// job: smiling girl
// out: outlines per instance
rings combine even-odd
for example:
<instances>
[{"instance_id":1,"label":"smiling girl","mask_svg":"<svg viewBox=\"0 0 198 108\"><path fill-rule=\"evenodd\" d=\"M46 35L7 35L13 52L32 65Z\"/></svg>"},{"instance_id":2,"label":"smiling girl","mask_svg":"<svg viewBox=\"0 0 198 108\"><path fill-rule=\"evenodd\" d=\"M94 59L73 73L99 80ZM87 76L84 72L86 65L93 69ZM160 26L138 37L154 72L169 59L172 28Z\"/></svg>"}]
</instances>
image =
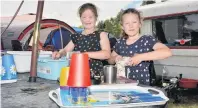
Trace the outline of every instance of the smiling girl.
<instances>
[{"instance_id":1,"label":"smiling girl","mask_svg":"<svg viewBox=\"0 0 198 108\"><path fill-rule=\"evenodd\" d=\"M106 32L100 32L96 30L96 23L98 15L96 6L90 3L85 3L87 4L83 4L79 9L79 14L82 25L84 27L84 31L81 33L72 34L71 36L71 40L66 47L58 52L54 52L52 55L52 56L54 59L59 58L63 56L68 52L73 51L81 51L79 52L84 53L88 54L88 55L90 59L89 64L90 62L90 69L92 77L92 78L95 76L99 76L102 71L103 71L103 67L102 60L107 59L110 57L110 46L108 37Z\"/></svg>"},{"instance_id":2,"label":"smiling girl","mask_svg":"<svg viewBox=\"0 0 198 108\"><path fill-rule=\"evenodd\" d=\"M140 29L142 25L140 13L136 10L132 8L128 8L130 9L125 10L122 15L121 18L121 24L123 31L123 37L117 43L114 47L114 51L112 52L111 57L109 60L109 64L113 64L118 61L123 59L123 57L129 57L128 62L127 60L125 68L125 72L124 74L129 78L135 80L137 80L140 84L149 85L150 85L150 78L149 69L150 61L153 60L163 59L168 57L172 55L172 54L169 48L163 44L157 41L153 36L141 35L140 34Z\"/></svg>"}]
</instances>

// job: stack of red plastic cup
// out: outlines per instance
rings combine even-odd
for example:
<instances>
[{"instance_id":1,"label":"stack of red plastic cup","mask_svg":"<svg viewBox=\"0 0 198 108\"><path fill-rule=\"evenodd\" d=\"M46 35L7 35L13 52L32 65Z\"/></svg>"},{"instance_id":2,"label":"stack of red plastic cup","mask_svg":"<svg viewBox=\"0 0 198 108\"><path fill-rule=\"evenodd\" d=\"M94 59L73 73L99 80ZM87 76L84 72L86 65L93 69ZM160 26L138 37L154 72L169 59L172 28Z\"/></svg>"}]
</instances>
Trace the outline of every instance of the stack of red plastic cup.
<instances>
[{"instance_id":1,"label":"stack of red plastic cup","mask_svg":"<svg viewBox=\"0 0 198 108\"><path fill-rule=\"evenodd\" d=\"M89 87L91 85L90 74L89 59L87 54L79 53L76 53L72 54L70 65L69 75L68 79L68 83L67 83L70 88L70 94L72 99L72 103L82 104L87 102L87 87Z\"/></svg>"}]
</instances>

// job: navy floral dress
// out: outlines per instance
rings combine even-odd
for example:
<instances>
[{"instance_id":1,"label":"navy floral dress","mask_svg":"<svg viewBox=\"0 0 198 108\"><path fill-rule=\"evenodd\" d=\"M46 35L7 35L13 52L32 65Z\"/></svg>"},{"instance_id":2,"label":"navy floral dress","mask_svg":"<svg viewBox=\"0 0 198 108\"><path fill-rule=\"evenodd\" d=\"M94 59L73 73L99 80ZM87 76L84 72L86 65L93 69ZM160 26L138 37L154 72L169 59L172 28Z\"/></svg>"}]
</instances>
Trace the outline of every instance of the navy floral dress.
<instances>
[{"instance_id":1,"label":"navy floral dress","mask_svg":"<svg viewBox=\"0 0 198 108\"><path fill-rule=\"evenodd\" d=\"M143 35L145 36L141 36L137 41L132 44L128 45L126 43L126 39L122 38L118 41L114 47L114 51L118 54L122 56L131 57L135 54L139 54L149 52L153 50L153 46L157 43L157 41L153 36L149 36ZM136 66L125 66L125 75L129 77L128 78L135 80L141 84L148 85L150 85L150 79L149 68L150 62L148 61L142 61L141 63Z\"/></svg>"},{"instance_id":2,"label":"navy floral dress","mask_svg":"<svg viewBox=\"0 0 198 108\"><path fill-rule=\"evenodd\" d=\"M74 46L74 51L87 52L99 51L101 50L100 43L100 33L102 32L96 31L90 34L86 35L84 35L79 33L73 34L71 36L72 42L74 43L75 47ZM103 66L102 61L103 60L95 59L90 58L89 63L90 63L90 67L91 77L96 76L100 76L100 74L103 70Z\"/></svg>"}]
</instances>

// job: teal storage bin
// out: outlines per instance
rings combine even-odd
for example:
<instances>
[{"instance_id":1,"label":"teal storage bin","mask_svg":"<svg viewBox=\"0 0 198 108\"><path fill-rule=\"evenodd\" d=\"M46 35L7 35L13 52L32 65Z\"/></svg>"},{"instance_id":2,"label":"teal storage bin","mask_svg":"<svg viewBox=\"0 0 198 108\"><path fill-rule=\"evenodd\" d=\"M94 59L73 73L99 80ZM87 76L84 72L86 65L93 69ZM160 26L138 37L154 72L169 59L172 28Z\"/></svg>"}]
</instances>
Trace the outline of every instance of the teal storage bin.
<instances>
[{"instance_id":1,"label":"teal storage bin","mask_svg":"<svg viewBox=\"0 0 198 108\"><path fill-rule=\"evenodd\" d=\"M62 59L55 60L50 57L42 57L38 59L37 71L37 75L38 77L47 79L52 80L57 80L59 78L61 70L64 67L69 66L69 60L65 58L60 58Z\"/></svg>"}]
</instances>

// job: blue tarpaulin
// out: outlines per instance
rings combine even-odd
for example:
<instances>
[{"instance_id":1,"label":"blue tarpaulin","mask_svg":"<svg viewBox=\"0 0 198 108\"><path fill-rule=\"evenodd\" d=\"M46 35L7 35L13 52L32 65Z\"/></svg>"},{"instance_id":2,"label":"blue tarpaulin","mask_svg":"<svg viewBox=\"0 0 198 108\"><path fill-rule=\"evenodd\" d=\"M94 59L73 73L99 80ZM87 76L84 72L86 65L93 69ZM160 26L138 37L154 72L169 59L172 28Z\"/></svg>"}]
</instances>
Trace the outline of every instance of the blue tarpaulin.
<instances>
[{"instance_id":1,"label":"blue tarpaulin","mask_svg":"<svg viewBox=\"0 0 198 108\"><path fill-rule=\"evenodd\" d=\"M82 28L76 27L72 27L77 33L80 33L84 30Z\"/></svg>"}]
</instances>

